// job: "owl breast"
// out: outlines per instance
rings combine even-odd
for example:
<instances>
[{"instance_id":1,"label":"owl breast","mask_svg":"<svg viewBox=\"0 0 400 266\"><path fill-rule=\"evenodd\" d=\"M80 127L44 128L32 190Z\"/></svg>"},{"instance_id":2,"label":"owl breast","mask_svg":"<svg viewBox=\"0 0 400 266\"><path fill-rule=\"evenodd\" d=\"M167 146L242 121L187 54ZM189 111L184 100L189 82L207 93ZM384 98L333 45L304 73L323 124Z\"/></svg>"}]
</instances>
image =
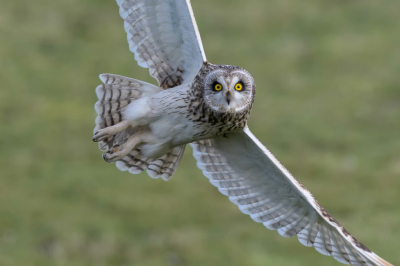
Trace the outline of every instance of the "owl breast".
<instances>
[{"instance_id":1,"label":"owl breast","mask_svg":"<svg viewBox=\"0 0 400 266\"><path fill-rule=\"evenodd\" d=\"M194 92L196 88L191 85L186 85L173 88L163 91L152 97L152 106L154 118L153 122L149 126L153 134L162 142L172 147L223 134L233 130L245 127L248 116L248 112L230 113L219 113L207 108L201 98Z\"/></svg>"},{"instance_id":2,"label":"owl breast","mask_svg":"<svg viewBox=\"0 0 400 266\"><path fill-rule=\"evenodd\" d=\"M195 120L193 116L188 113L188 98L191 87L189 86L180 86L166 90L165 90L152 97L152 108L155 119L149 126L154 136L155 136L162 142L171 147L177 146L198 140L202 136L211 137L213 133L209 130L210 125Z\"/></svg>"},{"instance_id":3,"label":"owl breast","mask_svg":"<svg viewBox=\"0 0 400 266\"><path fill-rule=\"evenodd\" d=\"M255 92L255 86L251 76L244 70L240 68L232 66L220 66L207 63L202 68L192 83L171 88L161 91L151 97L150 102L152 113L152 122L148 125L152 134L157 140L155 145L159 145L163 150L170 149L177 146L216 136L223 135L231 131L245 128L250 112L254 98ZM206 94L211 92L207 91L211 78L215 78L223 84L227 91L221 90L220 98L226 97L227 93L233 93L234 84L229 84L230 81L236 84L240 82L247 91L239 92L244 97L248 97L241 108L232 107L232 102L227 101L227 107L216 108L210 104L210 98L214 95ZM222 79L227 80L224 84ZM231 100L236 98L232 95Z\"/></svg>"}]
</instances>

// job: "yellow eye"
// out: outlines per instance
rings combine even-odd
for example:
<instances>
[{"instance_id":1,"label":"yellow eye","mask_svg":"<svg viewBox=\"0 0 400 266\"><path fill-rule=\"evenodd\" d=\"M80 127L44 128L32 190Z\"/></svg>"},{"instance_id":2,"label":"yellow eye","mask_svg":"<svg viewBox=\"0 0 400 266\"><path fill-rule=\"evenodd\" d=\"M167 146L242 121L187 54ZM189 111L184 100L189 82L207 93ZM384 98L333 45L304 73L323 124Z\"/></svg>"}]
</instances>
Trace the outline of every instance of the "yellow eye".
<instances>
[{"instance_id":1,"label":"yellow eye","mask_svg":"<svg viewBox=\"0 0 400 266\"><path fill-rule=\"evenodd\" d=\"M241 83L237 83L235 86L235 88L237 91L241 91L243 89L243 85Z\"/></svg>"},{"instance_id":2,"label":"yellow eye","mask_svg":"<svg viewBox=\"0 0 400 266\"><path fill-rule=\"evenodd\" d=\"M214 86L214 88L217 92L218 91L222 90L222 85L218 83L217 82Z\"/></svg>"}]
</instances>

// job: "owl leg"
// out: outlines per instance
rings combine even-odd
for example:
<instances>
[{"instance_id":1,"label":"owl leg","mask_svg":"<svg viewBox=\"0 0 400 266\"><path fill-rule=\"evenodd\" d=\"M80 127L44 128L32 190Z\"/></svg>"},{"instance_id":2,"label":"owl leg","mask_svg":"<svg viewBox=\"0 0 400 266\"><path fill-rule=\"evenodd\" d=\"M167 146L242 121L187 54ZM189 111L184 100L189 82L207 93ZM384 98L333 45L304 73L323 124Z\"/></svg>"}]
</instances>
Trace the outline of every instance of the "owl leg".
<instances>
[{"instance_id":1,"label":"owl leg","mask_svg":"<svg viewBox=\"0 0 400 266\"><path fill-rule=\"evenodd\" d=\"M125 143L120 146L115 146L108 152L103 154L103 158L105 161L109 163L118 161L124 157L135 148L135 146L143 142L153 141L152 134L148 131L141 131L137 133L129 137L129 138Z\"/></svg>"},{"instance_id":2,"label":"owl leg","mask_svg":"<svg viewBox=\"0 0 400 266\"><path fill-rule=\"evenodd\" d=\"M94 136L93 137L93 141L98 142L105 139L115 135L121 132L126 129L132 125L125 120L115 125L101 129L95 132Z\"/></svg>"}]
</instances>

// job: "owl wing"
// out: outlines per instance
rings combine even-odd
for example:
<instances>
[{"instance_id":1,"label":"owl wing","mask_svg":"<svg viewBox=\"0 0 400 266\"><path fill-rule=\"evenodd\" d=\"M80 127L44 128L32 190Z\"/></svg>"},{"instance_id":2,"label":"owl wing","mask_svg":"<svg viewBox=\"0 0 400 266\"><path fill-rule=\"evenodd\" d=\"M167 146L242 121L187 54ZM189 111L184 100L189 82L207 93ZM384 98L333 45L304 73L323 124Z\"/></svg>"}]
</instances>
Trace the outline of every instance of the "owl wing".
<instances>
[{"instance_id":1,"label":"owl wing","mask_svg":"<svg viewBox=\"0 0 400 266\"><path fill-rule=\"evenodd\" d=\"M135 58L140 66L145 68L149 68L150 75L156 79L161 87L165 89L177 86L183 83L192 81L199 71L203 63L206 59L199 33L190 2L190 0L117 0L120 10L120 14L124 21L124 27L126 32L130 50L135 54Z\"/></svg>"},{"instance_id":2,"label":"owl wing","mask_svg":"<svg viewBox=\"0 0 400 266\"><path fill-rule=\"evenodd\" d=\"M217 187L222 194L227 195L232 202L236 204L243 213L250 215L254 221L262 223L270 230L277 230L283 237L289 237L297 234L299 241L305 246L314 246L316 250L325 255L330 255L340 262L353 265L391 265L372 252L350 234L325 210L305 187L287 171L265 146L246 128L242 130L233 132L228 135L200 141L191 144L198 166L213 185Z\"/></svg>"}]
</instances>

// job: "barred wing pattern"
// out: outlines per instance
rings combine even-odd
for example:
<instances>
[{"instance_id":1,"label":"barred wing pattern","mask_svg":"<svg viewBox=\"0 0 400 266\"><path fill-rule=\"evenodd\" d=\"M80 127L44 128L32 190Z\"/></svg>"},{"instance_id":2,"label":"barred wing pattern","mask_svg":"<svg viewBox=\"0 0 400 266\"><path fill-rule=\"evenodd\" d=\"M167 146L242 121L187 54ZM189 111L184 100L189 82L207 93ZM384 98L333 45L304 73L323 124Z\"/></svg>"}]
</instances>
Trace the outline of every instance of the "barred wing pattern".
<instances>
[{"instance_id":1,"label":"barred wing pattern","mask_svg":"<svg viewBox=\"0 0 400 266\"><path fill-rule=\"evenodd\" d=\"M164 89L174 87L193 80L206 60L198 29L189 0L117 0L120 10L120 14L124 21L124 28L128 35L129 50L135 53L135 57L140 67L149 68L150 75L158 81L160 86Z\"/></svg>"},{"instance_id":2,"label":"barred wing pattern","mask_svg":"<svg viewBox=\"0 0 400 266\"><path fill-rule=\"evenodd\" d=\"M229 196L230 201L236 204L243 213L250 215L254 221L262 223L270 230L277 230L283 237L289 237L297 234L300 242L307 246L314 246L316 250L325 255L331 255L341 263L355 265L392 265L376 255L351 235L331 216L325 210L304 186L287 171L262 143L257 140L247 127L243 130L233 132L228 135L200 141L191 144L198 166L213 185L217 187L222 194Z\"/></svg>"}]
</instances>

